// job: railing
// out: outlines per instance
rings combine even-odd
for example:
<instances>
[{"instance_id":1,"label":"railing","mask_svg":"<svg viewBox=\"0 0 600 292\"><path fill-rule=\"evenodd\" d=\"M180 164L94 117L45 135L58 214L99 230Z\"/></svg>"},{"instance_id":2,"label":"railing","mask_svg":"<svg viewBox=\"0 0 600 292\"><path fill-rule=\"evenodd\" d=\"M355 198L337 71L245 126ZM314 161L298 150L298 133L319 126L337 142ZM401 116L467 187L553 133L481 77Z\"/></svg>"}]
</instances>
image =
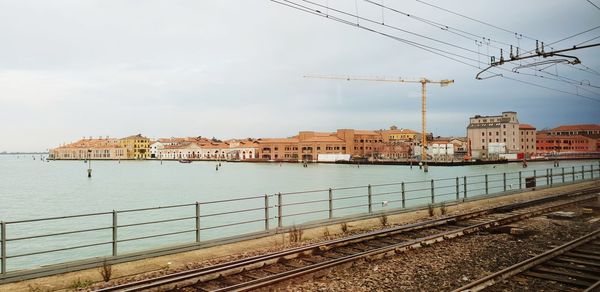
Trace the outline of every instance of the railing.
<instances>
[{"instance_id":1,"label":"railing","mask_svg":"<svg viewBox=\"0 0 600 292\"><path fill-rule=\"evenodd\" d=\"M537 170L467 176L423 181L416 181L271 194L232 199L148 208L134 209L46 218L0 222L0 281L14 271L38 266L96 257L109 258L142 250L155 249L166 245L199 244L205 241L231 236L264 232L269 233L276 232L287 226L321 220L325 221L351 215L397 211L406 208L460 201L477 196L508 193L526 188L526 179L533 180L537 186L548 186L590 179L600 178L600 164ZM9 263L16 268L9 269Z\"/></svg>"}]
</instances>

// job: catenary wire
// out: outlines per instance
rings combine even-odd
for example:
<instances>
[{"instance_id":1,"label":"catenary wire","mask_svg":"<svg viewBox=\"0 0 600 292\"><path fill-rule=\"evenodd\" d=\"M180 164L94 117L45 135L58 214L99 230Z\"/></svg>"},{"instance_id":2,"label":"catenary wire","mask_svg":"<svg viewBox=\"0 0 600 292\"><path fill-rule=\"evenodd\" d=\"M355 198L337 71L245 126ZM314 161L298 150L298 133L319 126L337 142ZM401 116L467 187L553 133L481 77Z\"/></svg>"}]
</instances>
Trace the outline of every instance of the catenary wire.
<instances>
[{"instance_id":1,"label":"catenary wire","mask_svg":"<svg viewBox=\"0 0 600 292\"><path fill-rule=\"evenodd\" d=\"M369 28L350 21L329 15L327 15L319 11L303 5L287 0L269 0L272 2L292 8L304 12L319 16L358 28L387 37L407 44L435 54L473 68L478 69L478 66L466 62L449 56L444 54L445 53L453 55L457 55L446 51L424 45L382 32L375 29ZM527 81L517 79L505 76L500 74L503 78L537 87L559 92L584 98L593 101L600 102L600 99L598 99L580 94L566 91L550 87ZM458 55L458 57L473 61L478 61L471 58ZM514 72L504 68L497 68L507 72L514 73Z\"/></svg>"}]
</instances>

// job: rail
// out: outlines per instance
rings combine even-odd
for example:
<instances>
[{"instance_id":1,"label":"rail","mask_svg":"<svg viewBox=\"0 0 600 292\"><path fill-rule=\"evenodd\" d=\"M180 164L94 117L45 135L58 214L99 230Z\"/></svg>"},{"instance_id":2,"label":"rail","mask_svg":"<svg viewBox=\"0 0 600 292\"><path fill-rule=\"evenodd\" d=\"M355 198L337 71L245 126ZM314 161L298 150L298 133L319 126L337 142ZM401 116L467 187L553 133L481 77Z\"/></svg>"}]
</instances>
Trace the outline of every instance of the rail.
<instances>
[{"instance_id":1,"label":"rail","mask_svg":"<svg viewBox=\"0 0 600 292\"><path fill-rule=\"evenodd\" d=\"M197 244L216 239L255 233L275 233L293 225L322 220L326 221L359 214L377 214L433 204L442 204L462 201L470 197L507 194L521 190L600 178L600 161L597 165L588 165L538 170L526 170L514 172L455 177L433 180L400 182L261 195L232 199L155 207L123 210L11 221L0 221L0 283L22 270L71 261L99 258L110 259L123 255L175 245Z\"/></svg>"}]
</instances>

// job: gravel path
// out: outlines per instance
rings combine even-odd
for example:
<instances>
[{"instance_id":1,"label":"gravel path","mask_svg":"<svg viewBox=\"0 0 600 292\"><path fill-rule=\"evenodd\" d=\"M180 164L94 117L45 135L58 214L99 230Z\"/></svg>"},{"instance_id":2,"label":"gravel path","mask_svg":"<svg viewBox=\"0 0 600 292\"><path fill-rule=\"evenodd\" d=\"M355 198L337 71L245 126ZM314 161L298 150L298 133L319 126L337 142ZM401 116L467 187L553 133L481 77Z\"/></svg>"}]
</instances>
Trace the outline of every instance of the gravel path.
<instances>
[{"instance_id":1,"label":"gravel path","mask_svg":"<svg viewBox=\"0 0 600 292\"><path fill-rule=\"evenodd\" d=\"M306 291L449 291L460 287L474 280L485 276L536 255L563 243L600 228L600 222L589 223L590 216L581 216L574 220L558 220L539 217L527 220L514 225L526 229L525 234L520 235L498 234L484 232L436 244L395 256L369 262L358 262L350 266L332 269L315 279L303 279L302 283L294 282L283 283L267 290ZM502 291L513 291L525 289L522 282L513 287L510 282L501 284L493 290ZM555 290L556 287L538 287L530 291L544 291ZM576 207L573 211L580 211Z\"/></svg>"}]
</instances>

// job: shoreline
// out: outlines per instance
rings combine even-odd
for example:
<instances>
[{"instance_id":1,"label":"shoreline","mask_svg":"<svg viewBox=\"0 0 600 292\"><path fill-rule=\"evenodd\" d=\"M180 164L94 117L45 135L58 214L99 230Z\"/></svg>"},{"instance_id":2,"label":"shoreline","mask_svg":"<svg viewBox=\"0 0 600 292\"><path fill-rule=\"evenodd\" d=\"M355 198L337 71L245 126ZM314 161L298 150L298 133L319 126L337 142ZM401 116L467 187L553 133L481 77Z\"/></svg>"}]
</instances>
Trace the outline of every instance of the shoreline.
<instances>
[{"instance_id":1,"label":"shoreline","mask_svg":"<svg viewBox=\"0 0 600 292\"><path fill-rule=\"evenodd\" d=\"M90 159L93 161L175 161L184 160L192 162L219 162L242 163L283 163L298 164L302 163L313 164L335 164L358 165L380 165L419 166L419 161L309 161L305 162L293 160L274 160L258 159L236 160L195 159L122 159L118 160L114 159ZM493 160L491 161L481 160L475 161L455 161L451 162L443 161L428 161L427 166L444 166L448 167L457 166L482 165L517 163L522 163L522 160ZM582 158L554 159L543 159L527 160L527 163L545 162L557 160L558 161L572 161L595 160L600 160L600 157L586 157ZM46 159L53 161L87 161L80 159Z\"/></svg>"}]
</instances>

